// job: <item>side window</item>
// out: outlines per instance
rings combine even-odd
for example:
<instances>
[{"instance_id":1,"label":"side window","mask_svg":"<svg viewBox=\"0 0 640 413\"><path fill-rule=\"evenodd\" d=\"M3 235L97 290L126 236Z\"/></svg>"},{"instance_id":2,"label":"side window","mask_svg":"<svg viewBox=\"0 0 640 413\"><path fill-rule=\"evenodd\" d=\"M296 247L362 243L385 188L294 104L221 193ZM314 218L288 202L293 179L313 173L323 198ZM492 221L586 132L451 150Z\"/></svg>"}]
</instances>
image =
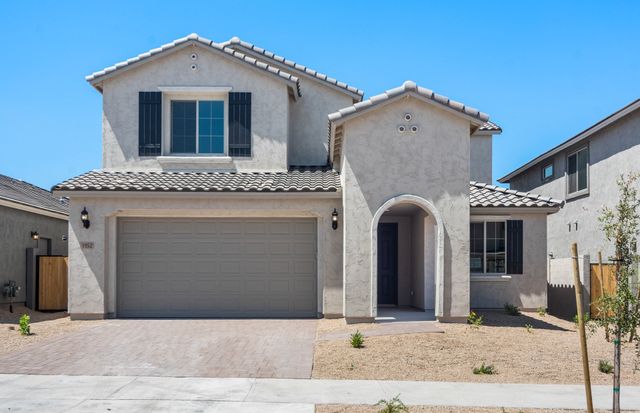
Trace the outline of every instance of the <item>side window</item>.
<instances>
[{"instance_id":1,"label":"side window","mask_svg":"<svg viewBox=\"0 0 640 413\"><path fill-rule=\"evenodd\" d=\"M567 190L568 194L572 194L587 190L588 186L588 169L589 165L588 154L588 148L585 147L569 155L567 159Z\"/></svg>"},{"instance_id":2,"label":"side window","mask_svg":"<svg viewBox=\"0 0 640 413\"><path fill-rule=\"evenodd\" d=\"M544 166L543 165L542 172L542 181L544 182L552 179L554 175L554 168L553 163L551 163Z\"/></svg>"},{"instance_id":3,"label":"side window","mask_svg":"<svg viewBox=\"0 0 640 413\"><path fill-rule=\"evenodd\" d=\"M505 221L479 221L470 223L470 273L478 276L487 275L514 274L523 274L523 220L507 220Z\"/></svg>"}]
</instances>

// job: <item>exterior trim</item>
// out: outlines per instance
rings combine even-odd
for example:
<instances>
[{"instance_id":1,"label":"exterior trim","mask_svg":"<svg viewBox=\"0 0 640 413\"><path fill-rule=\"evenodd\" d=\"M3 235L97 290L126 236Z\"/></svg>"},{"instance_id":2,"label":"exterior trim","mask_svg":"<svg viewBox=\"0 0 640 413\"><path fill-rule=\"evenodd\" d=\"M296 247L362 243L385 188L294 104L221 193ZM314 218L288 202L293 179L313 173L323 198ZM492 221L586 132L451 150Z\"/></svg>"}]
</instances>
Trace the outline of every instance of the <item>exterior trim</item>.
<instances>
[{"instance_id":1,"label":"exterior trim","mask_svg":"<svg viewBox=\"0 0 640 413\"><path fill-rule=\"evenodd\" d=\"M0 206L2 206L27 212L45 216L63 220L68 221L69 217L68 214L64 214L46 209L32 206L16 201L3 198L0 198Z\"/></svg>"},{"instance_id":2,"label":"exterior trim","mask_svg":"<svg viewBox=\"0 0 640 413\"><path fill-rule=\"evenodd\" d=\"M436 222L436 238L435 277L436 290L435 295L435 317L443 317L444 307L444 231L444 226L442 218L436 207L429 201L419 196L408 194L404 194L392 198L386 201L383 205L379 207L373 217L371 227L371 305L373 318L377 315L377 227L381 217L388 209L395 205L403 203L409 203L420 207L426 212L432 215Z\"/></svg>"}]
</instances>

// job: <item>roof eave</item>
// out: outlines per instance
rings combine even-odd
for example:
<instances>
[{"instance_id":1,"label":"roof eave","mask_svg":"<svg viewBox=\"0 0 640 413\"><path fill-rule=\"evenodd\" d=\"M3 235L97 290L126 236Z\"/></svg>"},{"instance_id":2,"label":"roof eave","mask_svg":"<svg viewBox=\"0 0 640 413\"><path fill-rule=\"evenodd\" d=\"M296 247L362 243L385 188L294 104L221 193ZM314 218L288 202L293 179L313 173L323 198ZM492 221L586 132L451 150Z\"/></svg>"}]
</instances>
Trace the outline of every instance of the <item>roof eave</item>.
<instances>
[{"instance_id":1,"label":"roof eave","mask_svg":"<svg viewBox=\"0 0 640 413\"><path fill-rule=\"evenodd\" d=\"M263 63L264 68L245 60L244 57L257 61L257 59L243 54L232 49L226 49L212 41L201 37L195 34L190 35L176 40L171 43L164 45L99 71L86 76L85 79L97 90L102 93L102 85L104 81L134 68L153 61L170 53L181 50L187 47L195 44L207 47L209 49L219 53L233 61L241 61L262 72L268 73L280 80L288 83L293 95L294 99L302 96L299 79L286 71L274 68L275 67ZM287 78L279 74L284 74ZM237 57L234 53L238 53Z\"/></svg>"},{"instance_id":2,"label":"roof eave","mask_svg":"<svg viewBox=\"0 0 640 413\"><path fill-rule=\"evenodd\" d=\"M356 102L361 102L364 98L364 91L354 87L352 87L358 91L353 91L346 88L325 80L330 77L325 75L325 79L318 77L298 68L296 63L292 66L286 64L282 62L243 44L242 41L229 40L218 44L226 48L229 48L233 50L240 49L254 56L258 56L279 65L282 65L292 69L306 77L319 83L351 97ZM338 82L345 84L344 82ZM316 73L318 72L311 70Z\"/></svg>"}]
</instances>

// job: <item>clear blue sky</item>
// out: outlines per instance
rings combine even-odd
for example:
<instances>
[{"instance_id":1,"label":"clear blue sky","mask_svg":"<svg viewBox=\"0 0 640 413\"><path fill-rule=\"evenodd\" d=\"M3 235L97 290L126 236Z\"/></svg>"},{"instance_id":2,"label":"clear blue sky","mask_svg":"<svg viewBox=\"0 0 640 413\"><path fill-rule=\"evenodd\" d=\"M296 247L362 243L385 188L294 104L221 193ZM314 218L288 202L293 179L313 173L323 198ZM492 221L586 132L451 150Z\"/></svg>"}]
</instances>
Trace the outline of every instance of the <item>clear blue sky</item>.
<instances>
[{"instance_id":1,"label":"clear blue sky","mask_svg":"<svg viewBox=\"0 0 640 413\"><path fill-rule=\"evenodd\" d=\"M0 68L0 173L23 179L46 188L64 179L101 166L101 95L85 81L83 76L193 32L219 42L236 35L364 90L368 97L410 80L486 112L505 130L494 142L494 180L640 96L640 1L514 1L368 2L360 1L312 2L174 1L0 1L0 35L3 53Z\"/></svg>"}]
</instances>

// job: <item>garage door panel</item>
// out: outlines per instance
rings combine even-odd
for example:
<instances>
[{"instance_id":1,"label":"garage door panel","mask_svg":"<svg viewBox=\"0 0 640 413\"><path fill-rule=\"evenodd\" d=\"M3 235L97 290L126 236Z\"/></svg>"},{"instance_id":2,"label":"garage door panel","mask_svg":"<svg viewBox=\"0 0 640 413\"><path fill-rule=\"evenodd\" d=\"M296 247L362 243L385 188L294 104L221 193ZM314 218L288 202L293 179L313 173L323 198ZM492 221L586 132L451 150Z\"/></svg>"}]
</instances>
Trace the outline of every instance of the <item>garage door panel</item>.
<instances>
[{"instance_id":1,"label":"garage door panel","mask_svg":"<svg viewBox=\"0 0 640 413\"><path fill-rule=\"evenodd\" d=\"M126 317L316 317L317 286L316 267L316 221L311 219L141 219L124 218L118 222L118 315Z\"/></svg>"}]
</instances>

